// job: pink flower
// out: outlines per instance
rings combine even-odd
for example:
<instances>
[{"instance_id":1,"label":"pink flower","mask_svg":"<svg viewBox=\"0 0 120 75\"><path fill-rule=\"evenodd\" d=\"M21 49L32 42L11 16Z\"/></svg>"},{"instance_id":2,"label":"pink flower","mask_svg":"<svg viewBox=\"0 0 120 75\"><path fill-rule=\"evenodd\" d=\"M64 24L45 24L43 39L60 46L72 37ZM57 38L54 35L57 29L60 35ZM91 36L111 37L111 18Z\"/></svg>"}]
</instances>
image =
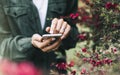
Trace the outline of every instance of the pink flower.
<instances>
[{"instance_id":1,"label":"pink flower","mask_svg":"<svg viewBox=\"0 0 120 75\"><path fill-rule=\"evenodd\" d=\"M111 48L111 51L114 53L118 52L117 51L117 49L115 48Z\"/></svg>"},{"instance_id":2,"label":"pink flower","mask_svg":"<svg viewBox=\"0 0 120 75\"><path fill-rule=\"evenodd\" d=\"M112 50L115 52L118 50L116 48Z\"/></svg>"},{"instance_id":3,"label":"pink flower","mask_svg":"<svg viewBox=\"0 0 120 75\"><path fill-rule=\"evenodd\" d=\"M87 52L87 49L86 48L82 48L82 52Z\"/></svg>"},{"instance_id":4,"label":"pink flower","mask_svg":"<svg viewBox=\"0 0 120 75\"><path fill-rule=\"evenodd\" d=\"M38 70L31 64L30 63L24 62L25 63L21 63L17 66L19 67L18 71L19 69L19 75L40 75Z\"/></svg>"},{"instance_id":5,"label":"pink flower","mask_svg":"<svg viewBox=\"0 0 120 75\"><path fill-rule=\"evenodd\" d=\"M8 61L6 61L6 60L1 63L3 64L0 64L0 69L4 75L42 75L42 72L38 71L33 65L27 62L21 63L19 64Z\"/></svg>"},{"instance_id":6,"label":"pink flower","mask_svg":"<svg viewBox=\"0 0 120 75\"><path fill-rule=\"evenodd\" d=\"M3 61L1 65L0 65L2 73L6 75L18 75L18 68L17 64L9 62L5 60L4 63Z\"/></svg>"}]
</instances>

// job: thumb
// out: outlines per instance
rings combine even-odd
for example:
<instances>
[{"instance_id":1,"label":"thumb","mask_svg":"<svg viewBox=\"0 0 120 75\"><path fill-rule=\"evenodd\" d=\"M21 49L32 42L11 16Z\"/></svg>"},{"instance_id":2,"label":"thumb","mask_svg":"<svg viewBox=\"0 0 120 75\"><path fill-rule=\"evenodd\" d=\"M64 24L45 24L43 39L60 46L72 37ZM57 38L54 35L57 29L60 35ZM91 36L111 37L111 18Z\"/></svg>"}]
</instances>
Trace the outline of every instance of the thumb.
<instances>
[{"instance_id":1,"label":"thumb","mask_svg":"<svg viewBox=\"0 0 120 75\"><path fill-rule=\"evenodd\" d=\"M47 27L46 30L46 32L50 33L50 27Z\"/></svg>"},{"instance_id":2,"label":"thumb","mask_svg":"<svg viewBox=\"0 0 120 75\"><path fill-rule=\"evenodd\" d=\"M42 41L42 39L41 35L37 34L35 34L32 36L32 40L37 41Z\"/></svg>"}]
</instances>

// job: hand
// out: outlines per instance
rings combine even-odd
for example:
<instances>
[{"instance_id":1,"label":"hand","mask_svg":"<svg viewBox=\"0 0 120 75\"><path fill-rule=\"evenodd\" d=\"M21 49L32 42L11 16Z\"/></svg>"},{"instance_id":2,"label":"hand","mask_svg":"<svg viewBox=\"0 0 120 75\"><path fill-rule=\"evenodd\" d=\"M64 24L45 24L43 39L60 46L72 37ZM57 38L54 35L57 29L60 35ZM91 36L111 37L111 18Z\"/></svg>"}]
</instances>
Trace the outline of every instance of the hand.
<instances>
[{"instance_id":1,"label":"hand","mask_svg":"<svg viewBox=\"0 0 120 75\"><path fill-rule=\"evenodd\" d=\"M61 39L58 39L55 43L51 44L49 43L53 42L52 38L47 39L43 40L41 36L38 34L34 34L32 37L32 41L31 42L33 45L34 46L40 49L44 52L47 52L54 49L58 48L61 42Z\"/></svg>"},{"instance_id":2,"label":"hand","mask_svg":"<svg viewBox=\"0 0 120 75\"><path fill-rule=\"evenodd\" d=\"M66 38L68 35L71 29L71 27L67 22L62 19L60 19L54 18L52 21L51 27L47 27L46 30L47 32L55 34L53 33L59 33L63 34L61 38L62 39Z\"/></svg>"}]
</instances>

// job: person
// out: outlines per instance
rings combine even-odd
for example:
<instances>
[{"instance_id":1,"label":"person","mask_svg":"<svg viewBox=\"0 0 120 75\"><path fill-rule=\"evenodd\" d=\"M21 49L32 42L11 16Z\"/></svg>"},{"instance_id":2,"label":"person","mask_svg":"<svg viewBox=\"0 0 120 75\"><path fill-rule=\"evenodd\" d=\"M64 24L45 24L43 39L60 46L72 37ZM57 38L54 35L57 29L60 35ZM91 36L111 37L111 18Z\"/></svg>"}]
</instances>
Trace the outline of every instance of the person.
<instances>
[{"instance_id":1,"label":"person","mask_svg":"<svg viewBox=\"0 0 120 75\"><path fill-rule=\"evenodd\" d=\"M72 13L75 13L77 9L77 0L0 0L0 54L1 58L9 59L10 60L17 62L28 61L34 64L36 67L41 68L46 71L50 69L50 65L53 63L66 62L66 57L65 50L75 47L77 40L78 31L76 26L72 21L72 19L67 17L61 18L61 16L68 16ZM53 43L51 44L55 39L55 38L42 39L42 35L47 33L54 34L62 33L61 34L63 35ZM55 57L58 56L54 53L59 52L64 56L58 59Z\"/></svg>"}]
</instances>

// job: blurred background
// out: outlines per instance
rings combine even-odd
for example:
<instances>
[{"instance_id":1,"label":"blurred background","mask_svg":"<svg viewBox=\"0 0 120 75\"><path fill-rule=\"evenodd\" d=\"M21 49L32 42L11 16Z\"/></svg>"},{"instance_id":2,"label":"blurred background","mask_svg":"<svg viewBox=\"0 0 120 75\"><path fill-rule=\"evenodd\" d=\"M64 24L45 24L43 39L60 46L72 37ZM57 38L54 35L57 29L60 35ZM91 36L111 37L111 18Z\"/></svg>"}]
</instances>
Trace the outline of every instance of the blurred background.
<instances>
[{"instance_id":1,"label":"blurred background","mask_svg":"<svg viewBox=\"0 0 120 75\"><path fill-rule=\"evenodd\" d=\"M67 75L119 75L120 73L120 1L118 0L78 0L78 11L75 13L71 13L70 17L76 24L80 33L77 37L78 37L79 41L77 43L76 47L66 51L67 55L67 63L63 63L55 65L58 68L67 70L69 74ZM13 63L9 61L5 60L4 63L1 63L0 61L0 75L42 75L42 73L39 69L39 71L31 64L27 62L25 62L18 64ZM50 75L59 75L56 70L51 70L51 71ZM58 58L62 56L61 55L60 53L56 53L58 56Z\"/></svg>"},{"instance_id":2,"label":"blurred background","mask_svg":"<svg viewBox=\"0 0 120 75\"><path fill-rule=\"evenodd\" d=\"M67 51L67 61L73 65L73 66L69 68L73 70L71 71L71 70L69 71L71 75L71 72L72 72L73 75L119 75L120 71L120 1L118 0L79 0L78 7L78 15L79 13L78 19L76 22L80 33L78 36L79 40L75 48L71 49Z\"/></svg>"}]
</instances>

